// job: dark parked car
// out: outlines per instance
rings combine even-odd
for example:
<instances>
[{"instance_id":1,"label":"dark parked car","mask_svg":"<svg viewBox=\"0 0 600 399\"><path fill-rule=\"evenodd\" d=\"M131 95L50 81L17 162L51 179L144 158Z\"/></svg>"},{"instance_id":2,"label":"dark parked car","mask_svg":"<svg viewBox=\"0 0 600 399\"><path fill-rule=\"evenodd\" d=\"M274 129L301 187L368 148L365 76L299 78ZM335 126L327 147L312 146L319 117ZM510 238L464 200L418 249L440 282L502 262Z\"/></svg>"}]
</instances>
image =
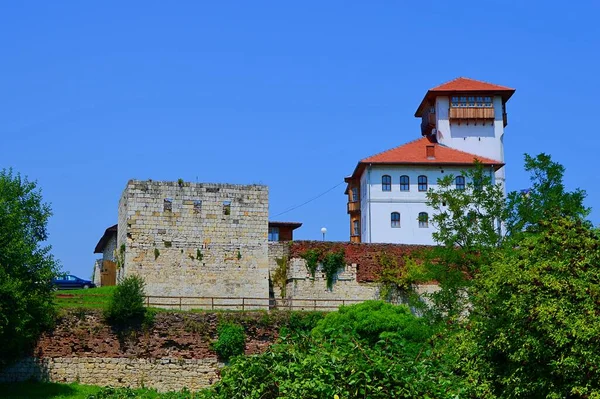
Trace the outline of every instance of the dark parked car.
<instances>
[{"instance_id":1,"label":"dark parked car","mask_svg":"<svg viewBox=\"0 0 600 399\"><path fill-rule=\"evenodd\" d=\"M52 280L52 283L59 289L79 289L83 288L85 289L90 288L94 288L97 286L89 280L85 280L72 275L64 275Z\"/></svg>"}]
</instances>

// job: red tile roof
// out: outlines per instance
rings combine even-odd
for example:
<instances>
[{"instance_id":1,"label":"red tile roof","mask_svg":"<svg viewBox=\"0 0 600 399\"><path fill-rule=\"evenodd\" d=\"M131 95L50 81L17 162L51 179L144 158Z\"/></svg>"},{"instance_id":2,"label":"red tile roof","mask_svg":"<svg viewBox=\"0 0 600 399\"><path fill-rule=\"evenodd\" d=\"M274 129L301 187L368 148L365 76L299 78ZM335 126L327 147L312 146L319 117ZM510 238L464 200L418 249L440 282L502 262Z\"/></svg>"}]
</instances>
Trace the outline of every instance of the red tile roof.
<instances>
[{"instance_id":1,"label":"red tile roof","mask_svg":"<svg viewBox=\"0 0 600 399\"><path fill-rule=\"evenodd\" d=\"M507 87L486 82L462 77L460 77L435 87L429 90L430 92L447 91L459 91L463 92L474 91L492 91L496 92L501 91L510 91L514 92L515 90Z\"/></svg>"},{"instance_id":2,"label":"red tile roof","mask_svg":"<svg viewBox=\"0 0 600 399\"><path fill-rule=\"evenodd\" d=\"M467 166L472 165L476 159L484 165L494 166L496 170L504 165L501 161L495 160L477 155L450 148L441 144L432 142L429 138L424 137L408 143L374 155L361 160L356 167L352 177L358 177L367 164L411 165L448 165ZM427 147L433 147L434 157L427 157Z\"/></svg>"},{"instance_id":3,"label":"red tile roof","mask_svg":"<svg viewBox=\"0 0 600 399\"><path fill-rule=\"evenodd\" d=\"M473 92L491 94L496 94L502 96L503 102L507 102L514 93L515 89L482 81L463 77L460 77L428 90L415 113L415 117L420 117L424 106L432 103L435 97L446 94L448 95L461 92Z\"/></svg>"}]
</instances>

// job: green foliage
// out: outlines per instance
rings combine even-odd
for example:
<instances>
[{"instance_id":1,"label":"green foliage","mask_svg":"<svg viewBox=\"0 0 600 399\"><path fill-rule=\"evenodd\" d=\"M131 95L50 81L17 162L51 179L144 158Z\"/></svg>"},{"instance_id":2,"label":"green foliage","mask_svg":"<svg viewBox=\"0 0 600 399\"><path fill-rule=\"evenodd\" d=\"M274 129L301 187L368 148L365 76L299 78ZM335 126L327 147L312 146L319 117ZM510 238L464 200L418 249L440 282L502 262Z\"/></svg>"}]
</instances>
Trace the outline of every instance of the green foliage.
<instances>
[{"instance_id":1,"label":"green foliage","mask_svg":"<svg viewBox=\"0 0 600 399\"><path fill-rule=\"evenodd\" d=\"M197 259L200 263L203 259L203 254L200 249L197 249L196 256L196 261Z\"/></svg>"},{"instance_id":2,"label":"green foliage","mask_svg":"<svg viewBox=\"0 0 600 399\"><path fill-rule=\"evenodd\" d=\"M488 253L501 244L502 236L499 228L500 222L506 219L506 209L504 203L504 194L501 185L492 183L491 175L494 173L493 169L485 169L482 164L476 163L474 168L463 172L466 179L466 186L464 190L456 189L454 182L455 176L449 174L438 180L438 189L427 191L427 205L433 208L432 224L438 229L432 233L433 239L440 245L460 253L462 266L471 272L476 270L481 263L486 261Z\"/></svg>"},{"instance_id":3,"label":"green foliage","mask_svg":"<svg viewBox=\"0 0 600 399\"><path fill-rule=\"evenodd\" d=\"M272 280L275 285L280 289L281 294L281 298L285 298L286 294L287 283L288 273L288 260L285 256L284 258L277 258L276 262L278 266L275 270L272 276Z\"/></svg>"},{"instance_id":4,"label":"green foliage","mask_svg":"<svg viewBox=\"0 0 600 399\"><path fill-rule=\"evenodd\" d=\"M241 260L242 256L240 250L238 250L237 253L237 259L238 261Z\"/></svg>"},{"instance_id":5,"label":"green foliage","mask_svg":"<svg viewBox=\"0 0 600 399\"><path fill-rule=\"evenodd\" d=\"M458 340L463 342L463 372L478 379L478 385L489 387L489 394L501 397L533 397L540 398L591 397L600 395L600 318L600 238L584 223L567 218L557 218L538 222L540 233L526 234L516 247L508 251L476 280L473 291L471 320Z\"/></svg>"},{"instance_id":6,"label":"green foliage","mask_svg":"<svg viewBox=\"0 0 600 399\"><path fill-rule=\"evenodd\" d=\"M536 231L539 227L539 221L555 217L571 218L577 220L583 220L591 211L583 205L586 194L584 190L578 189L572 192L567 192L564 186L563 179L565 168L558 163L553 161L549 155L542 153L535 157L525 154L525 170L531 173L530 178L532 185L527 192L512 192L508 194L507 206L508 210L506 225L509 234L518 238L520 233L524 231Z\"/></svg>"},{"instance_id":7,"label":"green foliage","mask_svg":"<svg viewBox=\"0 0 600 399\"><path fill-rule=\"evenodd\" d=\"M213 344L213 348L217 353L219 357L227 361L234 356L237 356L243 354L245 349L245 333L243 327L234 323L224 321L226 322L221 322L217 328L218 338Z\"/></svg>"},{"instance_id":8,"label":"green foliage","mask_svg":"<svg viewBox=\"0 0 600 399\"><path fill-rule=\"evenodd\" d=\"M94 386L75 384L63 384L43 382L26 381L28 382L22 382L0 383L0 387L1 397L7 399L83 399L88 398L88 396L96 393L102 389L100 387Z\"/></svg>"},{"instance_id":9,"label":"green foliage","mask_svg":"<svg viewBox=\"0 0 600 399\"><path fill-rule=\"evenodd\" d=\"M315 274L318 267L319 260L321 256L321 252L315 249L309 249L300 255L306 262L306 266L313 279L315 278Z\"/></svg>"},{"instance_id":10,"label":"green foliage","mask_svg":"<svg viewBox=\"0 0 600 399\"><path fill-rule=\"evenodd\" d=\"M142 278L136 275L132 275L124 279L115 289L105 312L105 318L115 325L121 325L136 321L143 322L146 312L144 305L144 282Z\"/></svg>"},{"instance_id":11,"label":"green foliage","mask_svg":"<svg viewBox=\"0 0 600 399\"><path fill-rule=\"evenodd\" d=\"M338 313L329 313L308 336L302 333L286 337L262 354L250 357L236 357L229 366L222 370L222 378L211 391L205 393L206 397L231 399L240 398L334 398L335 394L342 398L453 398L462 391L461 382L451 374L451 367L435 354L435 348L430 344L427 327L417 333L425 324L410 314L406 307L398 307L380 302L370 302L345 308Z\"/></svg>"},{"instance_id":12,"label":"green foliage","mask_svg":"<svg viewBox=\"0 0 600 399\"><path fill-rule=\"evenodd\" d=\"M31 346L41 332L53 325L55 311L51 281L56 275L58 266L57 262L50 253L51 247L42 245L47 239L47 223L51 213L49 205L42 202L42 195L35 182L31 182L10 170L0 170L0 343L0 369Z\"/></svg>"},{"instance_id":13,"label":"green foliage","mask_svg":"<svg viewBox=\"0 0 600 399\"><path fill-rule=\"evenodd\" d=\"M160 256L160 252L158 248L154 248L154 258L155 260Z\"/></svg>"},{"instance_id":14,"label":"green foliage","mask_svg":"<svg viewBox=\"0 0 600 399\"><path fill-rule=\"evenodd\" d=\"M183 187L184 185L184 180L181 178L180 177L177 181L179 187Z\"/></svg>"},{"instance_id":15,"label":"green foliage","mask_svg":"<svg viewBox=\"0 0 600 399\"><path fill-rule=\"evenodd\" d=\"M325 274L326 278L326 283L327 289L331 290L333 286L333 282L336 275L339 270L345 267L345 255L343 250L332 253L328 253L324 255L322 262L322 269Z\"/></svg>"}]
</instances>

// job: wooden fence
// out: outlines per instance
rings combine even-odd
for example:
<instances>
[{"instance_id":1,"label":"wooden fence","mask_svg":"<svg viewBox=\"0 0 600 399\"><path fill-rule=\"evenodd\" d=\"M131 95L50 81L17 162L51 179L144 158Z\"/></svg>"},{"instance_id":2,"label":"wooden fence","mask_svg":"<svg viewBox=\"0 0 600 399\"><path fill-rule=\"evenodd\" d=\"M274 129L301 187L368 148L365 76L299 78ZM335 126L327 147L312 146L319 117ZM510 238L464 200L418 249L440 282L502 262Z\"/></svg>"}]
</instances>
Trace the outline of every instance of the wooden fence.
<instances>
[{"instance_id":1,"label":"wooden fence","mask_svg":"<svg viewBox=\"0 0 600 399\"><path fill-rule=\"evenodd\" d=\"M342 305L349 305L362 302L364 300L338 299L296 298L291 299L273 298L239 297L204 297L182 296L144 296L144 306L172 309L187 310L195 309L210 310L236 310L241 311L261 309L331 311L336 310ZM69 294L61 293L56 295L57 302L61 305L67 307L82 307L99 308L104 307L109 303L110 295L102 294Z\"/></svg>"}]
</instances>

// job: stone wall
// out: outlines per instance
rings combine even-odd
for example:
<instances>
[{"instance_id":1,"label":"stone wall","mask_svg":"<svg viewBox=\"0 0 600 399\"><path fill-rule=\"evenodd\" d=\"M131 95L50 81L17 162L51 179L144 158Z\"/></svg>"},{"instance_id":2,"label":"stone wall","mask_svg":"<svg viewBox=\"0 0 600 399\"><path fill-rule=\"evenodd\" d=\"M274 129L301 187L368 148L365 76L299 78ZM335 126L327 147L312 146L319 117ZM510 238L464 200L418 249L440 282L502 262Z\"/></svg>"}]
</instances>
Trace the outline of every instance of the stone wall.
<instances>
[{"instance_id":1,"label":"stone wall","mask_svg":"<svg viewBox=\"0 0 600 399\"><path fill-rule=\"evenodd\" d=\"M266 186L172 182L132 181L128 183L119 203L118 248L125 244L124 261L119 277L136 274L144 278L148 295L213 297L248 297L267 298L269 290L268 271L268 190Z\"/></svg>"},{"instance_id":2,"label":"stone wall","mask_svg":"<svg viewBox=\"0 0 600 399\"><path fill-rule=\"evenodd\" d=\"M0 382L10 382L36 380L69 383L77 382L83 384L102 386L125 387L143 387L156 389L160 392L173 391L179 391L185 387L191 390L198 390L212 385L219 377L219 369L223 366L215 359L185 359L165 358L159 359L72 357L62 358L27 358L12 366L0 373Z\"/></svg>"},{"instance_id":3,"label":"stone wall","mask_svg":"<svg viewBox=\"0 0 600 399\"><path fill-rule=\"evenodd\" d=\"M0 372L0 382L36 379L57 382L76 382L104 386L152 387L160 391L203 388L210 385L219 378L219 370L223 365L210 345L217 337L217 325L221 319L230 320L243 326L246 334L246 344L245 353L249 355L263 352L277 338L280 327L289 321L288 312L220 313L158 313L152 326L146 329L130 330L121 330L113 328L104 321L101 311L87 310L72 310L59 319L55 328L51 331L43 334L27 358Z\"/></svg>"},{"instance_id":4,"label":"stone wall","mask_svg":"<svg viewBox=\"0 0 600 399\"><path fill-rule=\"evenodd\" d=\"M400 268L404 266L405 260L420 251L431 249L430 247L410 245L388 244L361 244L338 242L306 241L296 241L292 242L275 242L269 243L269 267L271 277L280 265L276 262L282 258L286 259L288 268L285 296L281 298L281 288L273 283L272 294L280 307L290 306L297 310L332 310L340 306L380 298L379 287L376 281L381 269L379 259L383 252L393 258ZM310 273L302 256L307 250L315 250L321 253L336 252L343 251L346 262L346 266L338 272L334 279L332 289L327 289L326 278L319 265L314 277ZM429 293L437 289L437 285L424 283L414 288L420 294Z\"/></svg>"}]
</instances>

